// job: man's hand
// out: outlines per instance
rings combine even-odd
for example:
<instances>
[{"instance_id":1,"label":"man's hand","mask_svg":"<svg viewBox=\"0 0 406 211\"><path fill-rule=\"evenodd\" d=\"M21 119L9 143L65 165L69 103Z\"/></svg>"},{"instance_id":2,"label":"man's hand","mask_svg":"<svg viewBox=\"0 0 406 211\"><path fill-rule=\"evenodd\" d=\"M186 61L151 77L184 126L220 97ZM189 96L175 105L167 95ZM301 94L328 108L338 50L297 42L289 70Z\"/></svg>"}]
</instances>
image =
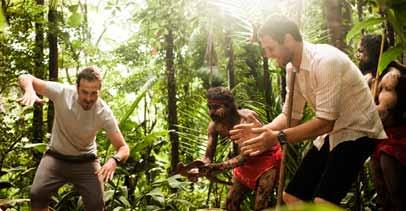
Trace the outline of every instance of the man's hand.
<instances>
[{"instance_id":1,"label":"man's hand","mask_svg":"<svg viewBox=\"0 0 406 211\"><path fill-rule=\"evenodd\" d=\"M255 133L254 134L253 129L258 127L258 125L254 123L250 123L248 124L239 124L235 126L234 126L232 130L230 130L230 138L241 147L241 144L245 141L253 138L259 135L261 133Z\"/></svg>"},{"instance_id":2,"label":"man's hand","mask_svg":"<svg viewBox=\"0 0 406 211\"><path fill-rule=\"evenodd\" d=\"M113 158L109 158L106 163L98 170L94 173L96 174L100 177L101 177L104 182L108 182L107 181L112 179L114 175L115 170L117 166L117 164L116 162Z\"/></svg>"},{"instance_id":3,"label":"man's hand","mask_svg":"<svg viewBox=\"0 0 406 211\"><path fill-rule=\"evenodd\" d=\"M258 119L260 119L258 115L254 111L247 109L238 109L238 112L241 117L242 117L242 122L240 123L255 123L253 124L257 127L261 127L263 125L261 121Z\"/></svg>"},{"instance_id":4,"label":"man's hand","mask_svg":"<svg viewBox=\"0 0 406 211\"><path fill-rule=\"evenodd\" d=\"M21 104L31 106L35 104L33 103L43 103L43 100L39 98L34 90L26 90L24 94L21 98L17 99L17 102L20 102Z\"/></svg>"},{"instance_id":5,"label":"man's hand","mask_svg":"<svg viewBox=\"0 0 406 211\"><path fill-rule=\"evenodd\" d=\"M265 127L255 128L253 124L239 124L241 125L236 125L232 131L230 131L231 137L239 146L240 150L243 155L255 156L260 154L272 148L276 144L278 143L277 132Z\"/></svg>"}]
</instances>

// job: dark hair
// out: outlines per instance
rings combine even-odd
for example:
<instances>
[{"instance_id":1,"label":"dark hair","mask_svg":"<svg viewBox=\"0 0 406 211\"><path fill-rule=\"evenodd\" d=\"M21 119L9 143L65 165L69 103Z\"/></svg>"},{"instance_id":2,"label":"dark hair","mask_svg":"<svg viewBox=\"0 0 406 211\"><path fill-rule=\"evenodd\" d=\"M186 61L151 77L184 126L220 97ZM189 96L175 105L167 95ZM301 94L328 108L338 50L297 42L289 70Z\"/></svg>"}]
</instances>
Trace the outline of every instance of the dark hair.
<instances>
[{"instance_id":1,"label":"dark hair","mask_svg":"<svg viewBox=\"0 0 406 211\"><path fill-rule=\"evenodd\" d=\"M361 38L360 46L364 49L370 61L376 61L376 63L379 59L380 49L382 37L381 35L371 34L367 35L366 35ZM386 51L388 48L388 42L385 38L384 42L384 46L383 51Z\"/></svg>"},{"instance_id":2,"label":"dark hair","mask_svg":"<svg viewBox=\"0 0 406 211\"><path fill-rule=\"evenodd\" d=\"M86 67L78 74L76 82L77 86L79 86L81 80L94 81L100 81L100 85L101 85L102 79L100 71L94 67Z\"/></svg>"},{"instance_id":3,"label":"dark hair","mask_svg":"<svg viewBox=\"0 0 406 211\"><path fill-rule=\"evenodd\" d=\"M229 108L234 109L236 110L237 108L234 101L234 98L230 90L227 88L220 86L216 87L209 88L206 94L207 99L218 100L224 101L224 105L228 107Z\"/></svg>"},{"instance_id":4,"label":"dark hair","mask_svg":"<svg viewBox=\"0 0 406 211\"><path fill-rule=\"evenodd\" d=\"M290 20L286 17L278 15L274 15L269 18L262 26L259 31L258 36L261 37L267 35L279 43L283 43L285 38L285 34L290 34L297 41L302 42L302 37L299 31L297 24Z\"/></svg>"}]
</instances>

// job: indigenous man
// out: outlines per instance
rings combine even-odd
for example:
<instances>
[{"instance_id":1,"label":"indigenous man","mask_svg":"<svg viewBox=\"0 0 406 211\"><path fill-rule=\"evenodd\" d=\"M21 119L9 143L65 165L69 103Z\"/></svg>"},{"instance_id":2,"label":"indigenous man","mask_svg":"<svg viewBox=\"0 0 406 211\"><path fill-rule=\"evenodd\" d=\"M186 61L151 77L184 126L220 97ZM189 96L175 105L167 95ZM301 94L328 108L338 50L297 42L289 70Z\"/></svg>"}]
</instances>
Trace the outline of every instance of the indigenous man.
<instances>
[{"instance_id":1,"label":"indigenous man","mask_svg":"<svg viewBox=\"0 0 406 211\"><path fill-rule=\"evenodd\" d=\"M272 192L276 180L281 158L281 149L279 145L274 146L261 155L253 157L247 157L240 155L221 163L211 164L213 159L219 138L228 138L230 129L235 125L245 122L250 122L260 125L256 112L246 109L237 109L234 99L230 91L223 87L216 87L208 89L207 95L209 113L212 120L209 124L208 129L208 143L203 162L207 163L212 168L218 170L224 170L234 168L233 173L232 186L228 194L226 201L226 210L240 210L240 205L246 192L253 189L256 193L254 210L261 210L267 207L269 198Z\"/></svg>"},{"instance_id":2,"label":"indigenous man","mask_svg":"<svg viewBox=\"0 0 406 211\"><path fill-rule=\"evenodd\" d=\"M83 198L86 211L99 211L104 210L103 187L103 181L111 180L117 166L129 157L129 148L122 135L112 112L107 104L99 98L102 82L101 74L96 68L88 67L80 72L77 78L76 87L55 82L44 81L31 75L21 75L18 82L25 92L23 96L19 101L23 104L31 105L42 100L36 94L44 95L54 102L55 108L55 118L48 150L42 158L36 173L31 189L30 197L31 201L31 207L33 211L46 211L52 195L65 183L71 183ZM107 131L107 136L116 150L116 154L106 161L101 168L96 153L96 134L102 128Z\"/></svg>"},{"instance_id":3,"label":"indigenous man","mask_svg":"<svg viewBox=\"0 0 406 211\"><path fill-rule=\"evenodd\" d=\"M406 210L406 148L406 67L396 61L392 61L388 66L378 77L378 83L377 92L375 100L380 116L385 128L388 138L379 143L371 160L371 165L373 170L374 180L379 199L379 203L383 203L384 210L395 210L397 211ZM359 65L360 69L365 75L371 88L374 86L377 71L380 49L382 38L380 35L366 35L361 40L359 47L357 56L359 60ZM384 51L387 47L387 42L384 42Z\"/></svg>"}]
</instances>

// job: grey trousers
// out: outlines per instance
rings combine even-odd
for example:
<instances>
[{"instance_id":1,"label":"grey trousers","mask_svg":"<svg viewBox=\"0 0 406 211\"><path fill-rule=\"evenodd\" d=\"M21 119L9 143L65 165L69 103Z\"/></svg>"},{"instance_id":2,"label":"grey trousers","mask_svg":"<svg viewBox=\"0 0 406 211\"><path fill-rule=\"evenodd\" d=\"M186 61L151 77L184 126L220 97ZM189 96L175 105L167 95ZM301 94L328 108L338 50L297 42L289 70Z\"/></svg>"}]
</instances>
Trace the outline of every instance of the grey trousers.
<instances>
[{"instance_id":1,"label":"grey trousers","mask_svg":"<svg viewBox=\"0 0 406 211\"><path fill-rule=\"evenodd\" d=\"M103 186L103 182L99 180L98 176L94 173L100 168L99 160L97 159L93 161L78 163L67 162L62 160L57 159L49 155L45 154L42 159L38 168L30 191L31 207L34 208L47 208L49 204L52 195L63 185L67 183L73 184L74 188L79 192L83 199L86 211L104 211Z\"/></svg>"}]
</instances>

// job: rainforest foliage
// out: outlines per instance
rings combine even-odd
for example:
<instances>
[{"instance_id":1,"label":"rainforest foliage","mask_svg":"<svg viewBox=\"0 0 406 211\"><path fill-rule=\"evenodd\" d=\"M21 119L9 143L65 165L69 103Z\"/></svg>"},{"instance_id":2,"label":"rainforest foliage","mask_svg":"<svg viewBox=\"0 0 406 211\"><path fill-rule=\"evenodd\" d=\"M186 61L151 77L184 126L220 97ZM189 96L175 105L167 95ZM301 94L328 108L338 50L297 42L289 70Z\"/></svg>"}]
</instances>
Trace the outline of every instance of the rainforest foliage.
<instances>
[{"instance_id":1,"label":"rainforest foliage","mask_svg":"<svg viewBox=\"0 0 406 211\"><path fill-rule=\"evenodd\" d=\"M126 163L118 168L113 180L107 183L105 193L107 210L191 210L223 207L228 187L224 185L213 183L203 178L194 184L178 175L171 174L178 162L186 163L203 157L207 140L207 126L209 121L205 92L209 87L220 85L228 87L232 90L240 107L252 109L259 113L263 122L269 122L280 112L285 93L284 71L265 58L254 33L270 14L284 14L297 22L306 40L316 43L329 43L348 53L356 63L355 54L361 34L366 33L384 34L390 40L391 50L382 56L382 65L395 58L402 60L406 44L406 2L402 0L225 0L2 0L0 18L0 205L3 210L29 210L29 191L37 166L49 140L53 117L53 106L48 100L33 107L20 106L16 101L22 93L17 84L18 74L29 73L41 79L73 84L77 71L86 66L98 66L103 72L102 97L111 107L118 120L122 131L131 149L131 156ZM342 207L353 210L376 210L376 195L367 164L349 193L342 202ZM83 210L81 197L67 184L53 197L51 205L54 210ZM290 179L311 141L306 141L289 147L286 166L286 182ZM100 132L97 137L98 153L102 162L115 152L104 133ZM216 161L226 160L232 153L232 143L225 141L217 148ZM244 210L252 209L254 194L249 194L243 205ZM304 119L310 119L314 114L307 108ZM232 174L228 172L220 176L228 181ZM271 200L274 207L276 195L272 195Z\"/></svg>"}]
</instances>

